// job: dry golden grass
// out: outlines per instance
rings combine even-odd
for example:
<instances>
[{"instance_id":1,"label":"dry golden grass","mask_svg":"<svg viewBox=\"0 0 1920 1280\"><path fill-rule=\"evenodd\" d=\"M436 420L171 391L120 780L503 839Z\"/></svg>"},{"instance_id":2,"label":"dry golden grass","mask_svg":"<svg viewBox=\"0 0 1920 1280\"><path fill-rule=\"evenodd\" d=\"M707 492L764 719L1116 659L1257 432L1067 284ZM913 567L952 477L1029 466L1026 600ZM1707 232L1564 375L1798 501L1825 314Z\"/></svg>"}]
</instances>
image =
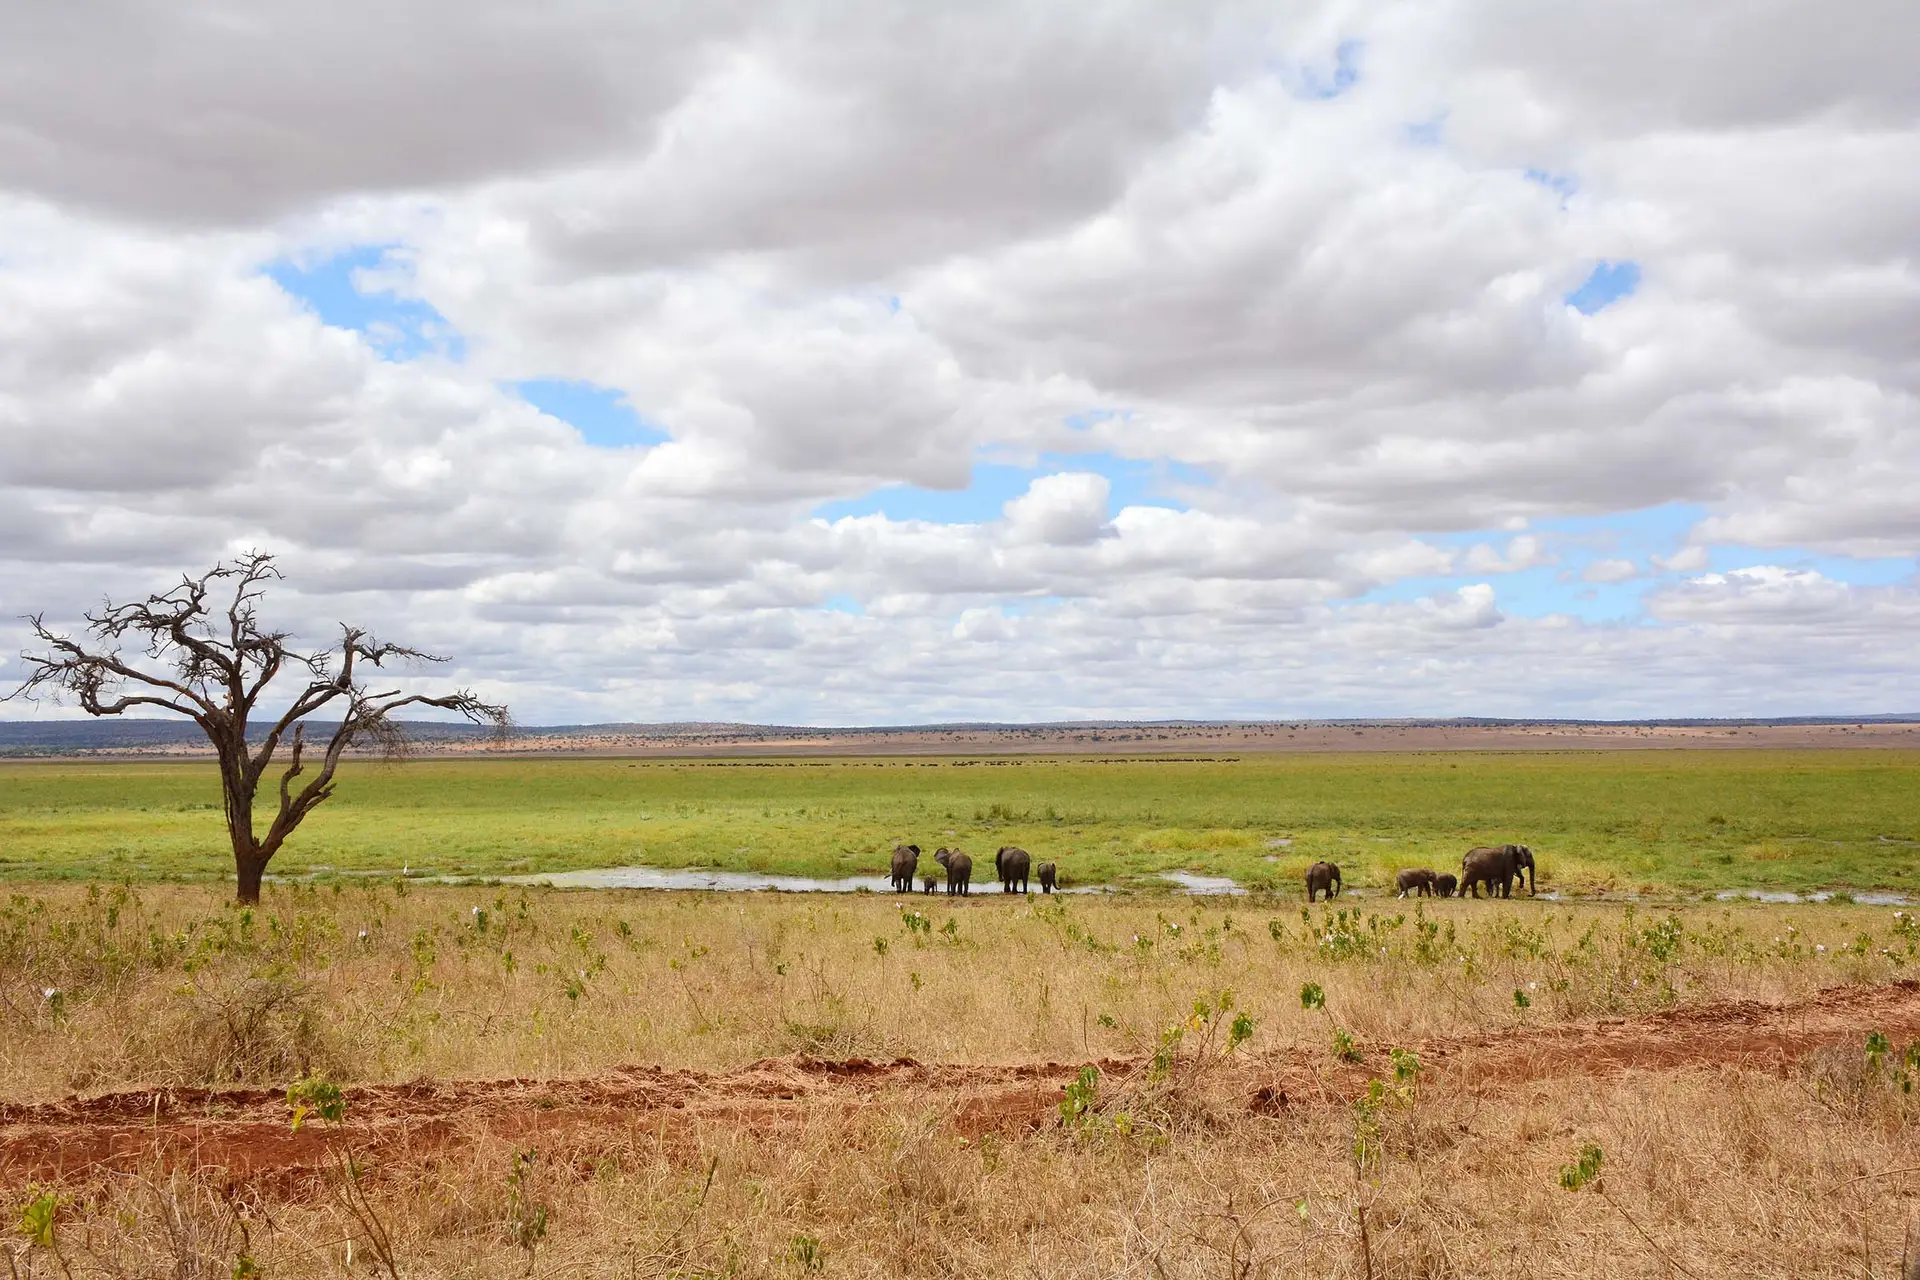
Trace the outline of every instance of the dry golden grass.
<instances>
[{"instance_id":1,"label":"dry golden grass","mask_svg":"<svg viewBox=\"0 0 1920 1280\"><path fill-rule=\"evenodd\" d=\"M1340 1023L1365 1040L1403 1039L1732 998L1786 999L1838 982L1873 982L1920 971L1911 912L1845 906L1657 908L1349 898L1302 918L1302 902L1168 898L1003 900L996 891L953 906L944 898L588 893L420 888L282 889L251 914L227 905L213 889L45 890L0 908L0 1096L23 1100L154 1084L280 1083L311 1070L344 1081L584 1073L627 1062L714 1069L796 1052L974 1062L1064 1061L1143 1052L1199 998L1230 988L1257 1023L1251 1050L1324 1041L1324 1023L1300 1013L1301 984L1320 982Z\"/></svg>"},{"instance_id":2,"label":"dry golden grass","mask_svg":"<svg viewBox=\"0 0 1920 1280\"><path fill-rule=\"evenodd\" d=\"M1882 983L1920 969L1909 912L1846 906L1657 908L1358 900L1323 909L1243 900L914 900L532 893L416 888L282 891L248 918L204 890L44 891L0 916L0 1097L17 1101L155 1084L284 1083L307 1069L340 1080L579 1075L630 1062L717 1069L793 1052L984 1064L1152 1055L1171 1026L1190 1026L1167 1071L1103 1076L1088 1125L955 1126L950 1099L902 1087L798 1101L771 1120L659 1111L531 1136L368 1146L350 1125L337 1142L362 1154L361 1202L340 1174L253 1178L181 1163L73 1176L57 1186L55 1248L12 1237L16 1274L232 1276L243 1254L269 1276L386 1275L375 1238L386 1233L398 1276L686 1276L1896 1276L1905 1225L1920 1207L1917 1097L1852 1041L1776 1071L1728 1057L1617 1075L1478 1080L1473 1057L1421 1072L1366 1113L1333 1094L1262 1114L1246 1105L1266 1063L1290 1052L1333 1065L1332 1025L1376 1046L1734 999L1791 1000L1839 984ZM1238 1054L1194 1055L1193 1002L1230 989L1254 1030ZM1599 1189L1563 1190L1558 1173L1590 1142L1606 1153ZM9 1218L43 1188L0 1176ZM1324 987L1326 1014L1301 1009L1307 982ZM538 1151L515 1184L516 1151Z\"/></svg>"},{"instance_id":3,"label":"dry golden grass","mask_svg":"<svg viewBox=\"0 0 1920 1280\"><path fill-rule=\"evenodd\" d=\"M1223 1098L1200 1098L1187 1124L1153 1144L1049 1131L1018 1139L966 1141L915 1098L891 1097L859 1113L818 1116L778 1141L733 1126L691 1127L665 1143L644 1126L603 1134L589 1147L540 1150L521 1204L507 1182L515 1151L482 1144L455 1159L384 1163L369 1170L370 1202L403 1276L793 1276L818 1267L829 1275L1095 1277L1675 1275L1662 1253L1695 1276L1895 1276L1902 1224L1917 1210L1913 1115L1884 1093L1845 1107L1807 1092L1804 1083L1728 1071L1524 1091L1468 1107L1425 1096L1384 1124L1381 1161L1355 1172L1352 1113L1334 1106L1271 1119L1248 1117ZM226 1200L219 1175L153 1174L104 1179L76 1189L61 1231L63 1252L83 1269L118 1275L227 1275L244 1251L270 1276L339 1276L373 1261L367 1230L326 1193L271 1199L243 1186ZM1604 1147L1606 1196L1560 1189L1557 1173L1586 1141ZM515 1229L542 1208L550 1215L531 1252L515 1242ZM55 1260L41 1249L38 1275L54 1274Z\"/></svg>"}]
</instances>

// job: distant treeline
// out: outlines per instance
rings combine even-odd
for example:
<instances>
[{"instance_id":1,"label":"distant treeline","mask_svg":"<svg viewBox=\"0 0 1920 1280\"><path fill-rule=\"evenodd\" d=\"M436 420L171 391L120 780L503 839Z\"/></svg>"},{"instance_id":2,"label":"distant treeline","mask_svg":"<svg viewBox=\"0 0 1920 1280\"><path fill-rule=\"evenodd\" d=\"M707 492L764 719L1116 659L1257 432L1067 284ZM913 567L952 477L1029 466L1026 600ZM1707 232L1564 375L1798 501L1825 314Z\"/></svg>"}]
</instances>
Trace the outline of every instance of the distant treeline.
<instances>
[{"instance_id":1,"label":"distant treeline","mask_svg":"<svg viewBox=\"0 0 1920 1280\"><path fill-rule=\"evenodd\" d=\"M1920 722L1920 712L1901 714L1751 718L1684 717L1626 720L1467 717L1390 719L1070 721L1023 724L964 722L916 725L820 727L711 722L619 723L514 727L513 737L546 739L633 737L657 739L715 739L772 741L829 736L844 738L937 733L973 733L1017 736L1096 731L1301 729L1314 727L1369 728L1523 727L1530 726L1689 728L1777 727ZM153 751L202 748L206 742L195 724L182 720L104 718L87 720L0 720L0 755L51 755L99 751ZM422 745L472 742L494 733L494 729L460 722L406 721L407 738ZM336 726L333 722L309 722L308 734L326 737ZM264 736L264 726L255 726L254 738Z\"/></svg>"}]
</instances>

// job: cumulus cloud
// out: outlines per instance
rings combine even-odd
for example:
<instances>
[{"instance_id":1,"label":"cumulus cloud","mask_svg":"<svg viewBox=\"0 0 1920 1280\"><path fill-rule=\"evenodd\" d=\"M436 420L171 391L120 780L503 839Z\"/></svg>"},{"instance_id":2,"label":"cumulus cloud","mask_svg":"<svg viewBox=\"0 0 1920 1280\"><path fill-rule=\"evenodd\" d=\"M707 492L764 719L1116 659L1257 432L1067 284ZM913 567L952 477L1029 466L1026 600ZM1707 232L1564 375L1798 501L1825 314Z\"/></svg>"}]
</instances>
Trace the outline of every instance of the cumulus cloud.
<instances>
[{"instance_id":1,"label":"cumulus cloud","mask_svg":"<svg viewBox=\"0 0 1920 1280\"><path fill-rule=\"evenodd\" d=\"M109 17L27 4L0 14L0 599L59 618L250 545L285 551L297 626L351 615L461 657L459 675L535 719L718 716L833 721L948 715L1881 709L1912 628L1916 583L1862 589L1803 569L1703 573L1727 545L1780 561L1920 554L1920 371L1909 335L1920 330L1920 20L1908 6L1547 6L1500 0L1424 5L1120 4L925 8L706 5L656 13L561 3L533 19L494 2L442 7L124 6ZM1561 563L1560 519L1595 527L1667 503L1705 513L1678 545L1585 562L1586 582L1662 574L1628 629L1542 614L1498 576ZM443 323L448 340L410 358L289 295L266 267L382 245L379 286ZM521 399L516 383L556 377L606 388L664 439L606 450ZM1639 286L1601 307L1579 291L1598 266L1632 263ZM929 495L922 515L831 515L874 492ZM1025 471L1018 485L954 508L984 460Z\"/></svg>"},{"instance_id":2,"label":"cumulus cloud","mask_svg":"<svg viewBox=\"0 0 1920 1280\"><path fill-rule=\"evenodd\" d=\"M1016 535L1055 545L1070 546L1090 544L1111 528L1106 517L1110 485L1104 476L1082 473L1062 473L1035 478L1026 493L1006 504L1005 515Z\"/></svg>"},{"instance_id":3,"label":"cumulus cloud","mask_svg":"<svg viewBox=\"0 0 1920 1280\"><path fill-rule=\"evenodd\" d=\"M1552 553L1543 539L1533 535L1520 535L1509 540L1504 552L1495 550L1489 543L1476 543L1468 550L1463 563L1467 571L1474 573L1509 573L1556 563L1559 557Z\"/></svg>"},{"instance_id":4,"label":"cumulus cloud","mask_svg":"<svg viewBox=\"0 0 1920 1280\"><path fill-rule=\"evenodd\" d=\"M1660 572L1681 573L1696 573L1707 568L1710 563L1710 557L1706 547L1694 543L1670 555L1653 554L1649 562Z\"/></svg>"},{"instance_id":5,"label":"cumulus cloud","mask_svg":"<svg viewBox=\"0 0 1920 1280\"><path fill-rule=\"evenodd\" d=\"M1595 559L1585 565L1580 572L1581 581L1592 583L1617 583L1627 581L1639 576L1639 569L1632 560L1614 557Z\"/></svg>"}]
</instances>

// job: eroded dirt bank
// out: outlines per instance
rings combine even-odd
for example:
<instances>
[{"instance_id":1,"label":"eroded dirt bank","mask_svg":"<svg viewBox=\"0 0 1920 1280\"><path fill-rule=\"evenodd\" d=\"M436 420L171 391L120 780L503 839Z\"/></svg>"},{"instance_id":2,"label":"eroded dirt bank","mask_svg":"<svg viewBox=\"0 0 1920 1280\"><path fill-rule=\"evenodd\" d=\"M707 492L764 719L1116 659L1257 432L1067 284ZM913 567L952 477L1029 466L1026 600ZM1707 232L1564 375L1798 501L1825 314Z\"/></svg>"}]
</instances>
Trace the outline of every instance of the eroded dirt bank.
<instances>
[{"instance_id":1,"label":"eroded dirt bank","mask_svg":"<svg viewBox=\"0 0 1920 1280\"><path fill-rule=\"evenodd\" d=\"M287 1182L328 1163L332 1149L403 1160L441 1154L485 1140L559 1142L576 1151L590 1149L595 1136L656 1135L664 1141L697 1126L723 1125L763 1133L783 1131L823 1109L847 1111L887 1098L911 1097L950 1116L965 1136L1028 1131L1055 1122L1064 1087L1086 1064L1057 1062L1010 1065L932 1064L909 1059L829 1061L801 1056L715 1073L632 1067L590 1077L543 1080L450 1080L348 1088L346 1122L335 1128L313 1121L295 1133L283 1091L262 1089L130 1091L44 1104L0 1104L0 1183L15 1184L146 1167L221 1168L240 1181ZM1745 1001L1705 1003L1647 1017L1566 1023L1413 1042L1427 1087L1457 1097L1492 1095L1559 1078L1714 1069L1782 1071L1821 1048L1858 1045L1875 1029L1902 1043L1920 1036L1920 981L1836 988L1782 1006ZM1344 1105L1374 1076L1391 1074L1388 1044L1362 1044L1359 1063L1342 1062L1326 1052L1285 1051L1251 1056L1223 1066L1251 1112L1275 1117L1302 1108ZM1124 1081L1145 1071L1145 1059L1107 1059L1095 1063L1106 1080Z\"/></svg>"}]
</instances>

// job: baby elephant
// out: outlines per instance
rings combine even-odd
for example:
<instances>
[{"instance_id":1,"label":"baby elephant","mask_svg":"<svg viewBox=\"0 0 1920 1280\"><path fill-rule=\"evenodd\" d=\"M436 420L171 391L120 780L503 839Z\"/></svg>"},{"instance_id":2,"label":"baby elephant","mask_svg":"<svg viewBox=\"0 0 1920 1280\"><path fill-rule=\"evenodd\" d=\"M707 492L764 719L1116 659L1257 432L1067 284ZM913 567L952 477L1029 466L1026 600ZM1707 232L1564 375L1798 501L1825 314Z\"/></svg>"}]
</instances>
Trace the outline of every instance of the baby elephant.
<instances>
[{"instance_id":1,"label":"baby elephant","mask_svg":"<svg viewBox=\"0 0 1920 1280\"><path fill-rule=\"evenodd\" d=\"M1057 883L1056 863L1046 862L1038 865L1035 869L1035 874L1044 894L1052 894Z\"/></svg>"},{"instance_id":2,"label":"baby elephant","mask_svg":"<svg viewBox=\"0 0 1920 1280\"><path fill-rule=\"evenodd\" d=\"M1437 876L1433 870L1424 868L1401 870L1396 877L1399 898L1405 898L1411 893L1417 896L1433 896Z\"/></svg>"},{"instance_id":3,"label":"baby elephant","mask_svg":"<svg viewBox=\"0 0 1920 1280\"><path fill-rule=\"evenodd\" d=\"M933 894L940 877L936 874L926 874L921 876L923 894Z\"/></svg>"},{"instance_id":4,"label":"baby elephant","mask_svg":"<svg viewBox=\"0 0 1920 1280\"><path fill-rule=\"evenodd\" d=\"M1316 893L1323 893L1328 900L1337 895L1341 887L1341 875L1337 865L1324 861L1315 862L1307 871L1305 879L1310 902L1314 901Z\"/></svg>"},{"instance_id":5,"label":"baby elephant","mask_svg":"<svg viewBox=\"0 0 1920 1280\"><path fill-rule=\"evenodd\" d=\"M1454 896L1458 882L1457 877L1450 873L1443 873L1434 878L1434 891L1439 897L1448 898Z\"/></svg>"}]
</instances>

